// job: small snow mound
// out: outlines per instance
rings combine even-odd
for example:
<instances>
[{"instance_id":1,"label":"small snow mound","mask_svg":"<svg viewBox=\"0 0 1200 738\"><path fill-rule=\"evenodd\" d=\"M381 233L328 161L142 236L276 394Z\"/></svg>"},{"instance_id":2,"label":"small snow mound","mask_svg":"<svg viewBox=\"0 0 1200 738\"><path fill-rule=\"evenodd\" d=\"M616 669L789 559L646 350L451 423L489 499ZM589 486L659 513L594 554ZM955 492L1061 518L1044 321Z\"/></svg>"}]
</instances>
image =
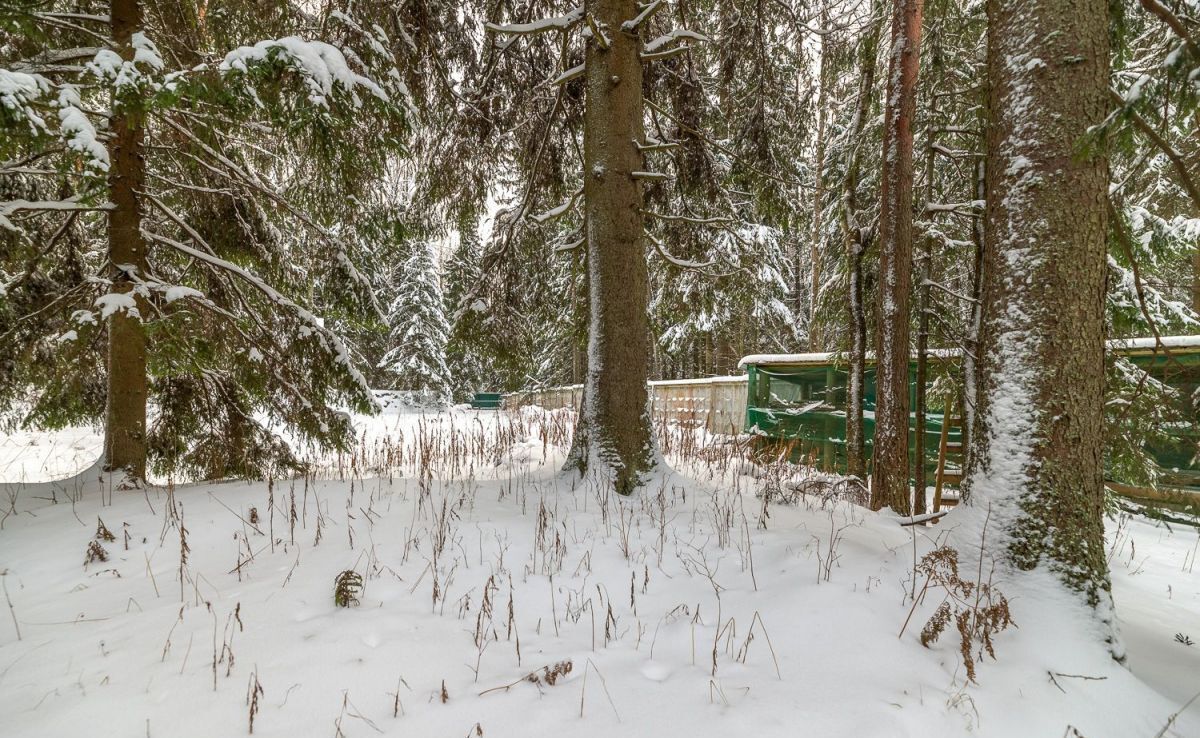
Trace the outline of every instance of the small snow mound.
<instances>
[{"instance_id":1,"label":"small snow mound","mask_svg":"<svg viewBox=\"0 0 1200 738\"><path fill-rule=\"evenodd\" d=\"M664 663L652 661L647 661L642 665L640 670L643 677L651 681L658 682L663 682L667 680L672 673L672 669Z\"/></svg>"}]
</instances>

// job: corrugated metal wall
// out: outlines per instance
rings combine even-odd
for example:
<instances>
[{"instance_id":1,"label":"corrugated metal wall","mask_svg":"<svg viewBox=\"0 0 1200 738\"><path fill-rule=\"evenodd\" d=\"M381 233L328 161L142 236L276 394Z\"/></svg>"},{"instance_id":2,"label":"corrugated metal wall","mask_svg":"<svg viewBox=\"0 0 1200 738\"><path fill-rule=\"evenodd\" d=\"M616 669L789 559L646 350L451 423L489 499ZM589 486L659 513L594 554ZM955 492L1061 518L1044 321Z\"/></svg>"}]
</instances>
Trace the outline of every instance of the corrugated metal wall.
<instances>
[{"instance_id":1,"label":"corrugated metal wall","mask_svg":"<svg viewBox=\"0 0 1200 738\"><path fill-rule=\"evenodd\" d=\"M741 433L746 411L746 376L649 382L654 416L704 426L709 432L732 434ZM582 393L582 384L513 394L505 398L506 407L533 405L549 409L568 407L578 408Z\"/></svg>"}]
</instances>

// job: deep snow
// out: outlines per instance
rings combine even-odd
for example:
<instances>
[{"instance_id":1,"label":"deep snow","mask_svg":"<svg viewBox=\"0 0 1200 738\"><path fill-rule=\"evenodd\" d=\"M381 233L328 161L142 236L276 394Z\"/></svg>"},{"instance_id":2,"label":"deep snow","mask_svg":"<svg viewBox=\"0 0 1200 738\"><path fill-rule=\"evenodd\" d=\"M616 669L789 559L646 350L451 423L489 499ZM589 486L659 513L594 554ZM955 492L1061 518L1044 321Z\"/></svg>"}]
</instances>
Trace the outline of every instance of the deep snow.
<instances>
[{"instance_id":1,"label":"deep snow","mask_svg":"<svg viewBox=\"0 0 1200 738\"><path fill-rule=\"evenodd\" d=\"M727 736L1155 736L1200 686L1200 647L1174 641L1177 631L1200 643L1200 572L1196 572L1197 529L1124 516L1109 525L1114 594L1129 668L1114 663L1086 611L1043 576L995 574L994 583L1009 597L1017 626L995 636L997 660L981 659L977 685L966 685L953 629L927 650L917 636L940 599L931 594L897 638L911 605L914 559L947 539L968 557L980 541L955 541L955 512L933 527L901 528L895 519L816 493L764 509L758 494L778 476L756 476L724 447L678 436L666 456L680 472L661 474L641 496L621 500L596 483L558 474L569 416L529 411L519 416L459 411L430 416L395 411L362 422L364 448L352 458L328 460L319 479L110 490L94 470L56 483L31 482L76 474L95 457L98 440L89 432L0 437L0 496L6 514L0 532L0 576L11 602L0 616L0 712L4 736L233 736L247 733L253 678L262 684L253 734L265 736L528 736ZM359 605L342 610L333 604L334 576L349 568L366 577ZM1164 735L1200 736L1200 705L1193 704ZM109 559L84 564L100 518L117 540L101 543ZM572 670L550 686L542 669L566 661ZM189 550L181 567L181 527ZM295 492L295 533L288 520Z\"/></svg>"}]
</instances>

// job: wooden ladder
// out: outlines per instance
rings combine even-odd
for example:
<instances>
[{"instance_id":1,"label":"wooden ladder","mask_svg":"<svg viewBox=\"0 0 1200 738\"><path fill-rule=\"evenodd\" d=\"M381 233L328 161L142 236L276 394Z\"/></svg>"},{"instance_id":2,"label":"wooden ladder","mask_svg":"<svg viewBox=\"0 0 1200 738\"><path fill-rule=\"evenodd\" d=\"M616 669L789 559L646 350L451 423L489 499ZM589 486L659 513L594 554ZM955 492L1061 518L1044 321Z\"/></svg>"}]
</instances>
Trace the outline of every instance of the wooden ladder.
<instances>
[{"instance_id":1,"label":"wooden ladder","mask_svg":"<svg viewBox=\"0 0 1200 738\"><path fill-rule=\"evenodd\" d=\"M965 459L963 424L963 418L957 414L953 400L947 402L941 429L937 469L935 477L935 489L932 510L935 513L958 504L960 500L958 491L954 490L952 496L944 496L944 487L948 484L957 486L961 484ZM959 441L953 442L949 440L949 431L953 428L960 429ZM957 463L957 469L947 469L947 459L951 459Z\"/></svg>"}]
</instances>

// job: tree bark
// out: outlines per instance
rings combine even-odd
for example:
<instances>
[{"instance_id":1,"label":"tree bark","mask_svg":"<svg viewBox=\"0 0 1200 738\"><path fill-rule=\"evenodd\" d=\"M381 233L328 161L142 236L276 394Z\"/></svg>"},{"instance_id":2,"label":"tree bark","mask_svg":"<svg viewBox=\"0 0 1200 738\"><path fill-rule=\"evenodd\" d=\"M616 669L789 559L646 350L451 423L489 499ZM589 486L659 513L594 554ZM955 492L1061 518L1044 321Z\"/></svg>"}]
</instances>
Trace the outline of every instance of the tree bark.
<instances>
[{"instance_id":1,"label":"tree bark","mask_svg":"<svg viewBox=\"0 0 1200 738\"><path fill-rule=\"evenodd\" d=\"M1088 139L1088 131L1107 116L1110 48L1107 0L988 0L988 76L990 88L987 170L987 205L980 344L981 380L966 490L968 504L979 513L966 519L999 521L1000 532L988 531L986 540L1003 545L1008 561L1021 571L1046 566L1097 609L1103 619L1111 618L1111 597L1103 537L1103 465L1104 338L1108 165L1103 141Z\"/></svg>"},{"instance_id":2,"label":"tree bark","mask_svg":"<svg viewBox=\"0 0 1200 738\"><path fill-rule=\"evenodd\" d=\"M827 97L829 70L830 65L827 60L829 40L821 35L818 39L821 47L818 72L817 111L817 121L812 222L809 254L810 272L808 323L808 351L818 352L824 349L824 338L817 316L820 303L820 290L823 276L821 266L821 249L823 237L823 213L825 206L825 186L824 173L826 153ZM828 9L823 1L820 14L822 28L828 26Z\"/></svg>"},{"instance_id":3,"label":"tree bark","mask_svg":"<svg viewBox=\"0 0 1200 738\"><path fill-rule=\"evenodd\" d=\"M879 237L880 249L877 304L881 322L876 339L876 420L873 457L871 508L879 509L887 505L900 514L911 513L909 478L909 336L912 254L913 136L923 0L893 0L888 80L885 97Z\"/></svg>"},{"instance_id":4,"label":"tree bark","mask_svg":"<svg viewBox=\"0 0 1200 738\"><path fill-rule=\"evenodd\" d=\"M851 126L853 133L849 140L855 142L851 150L842 191L841 215L849 294L848 313L851 341L848 371L846 410L847 475L865 479L865 433L863 421L863 404L865 381L866 341L866 319L863 305L862 270L863 256L867 246L863 230L856 223L860 144L868 115L874 86L878 41L880 33L879 5L877 0L872 6L872 20L864 35L859 51L859 85L858 98Z\"/></svg>"},{"instance_id":5,"label":"tree bark","mask_svg":"<svg viewBox=\"0 0 1200 738\"><path fill-rule=\"evenodd\" d=\"M928 363L929 315L931 307L929 282L932 278L933 236L927 235L922 237L921 283L918 289L918 329L916 353L915 399L914 416L913 515L923 515L926 511L926 489L925 438L927 423L927 385ZM937 97L931 97L925 169L925 203L932 202L934 190L935 137L934 126L937 109ZM951 403L947 402L943 409L943 424L949 420Z\"/></svg>"},{"instance_id":6,"label":"tree bark","mask_svg":"<svg viewBox=\"0 0 1200 738\"><path fill-rule=\"evenodd\" d=\"M576 449L568 463L583 470L598 466L611 475L619 493L628 494L641 484L644 473L653 466L654 454L647 389L650 343L648 311L648 278L644 244L641 181L634 175L646 168L637 143L644 140L640 42L636 33L623 31L621 25L638 14L635 0L589 0L584 7L604 36L588 38L586 52L586 99L584 117L584 209L586 218L590 315L589 362L582 412L576 432Z\"/></svg>"},{"instance_id":7,"label":"tree bark","mask_svg":"<svg viewBox=\"0 0 1200 738\"><path fill-rule=\"evenodd\" d=\"M108 354L104 465L110 471L123 470L134 480L144 480L147 459L146 416L148 389L147 366L147 340L141 318L147 314L146 302L136 295L137 312L118 310L108 320ZM141 232L142 208L140 193L144 186L145 173L143 148L144 138L143 114L135 105L114 95L110 124L108 190L113 207L108 216L108 256L113 293L130 293L134 286L133 276L144 278L147 265L147 245ZM112 0L110 8L112 37L117 50L126 61L133 58L131 35L142 28L142 9L138 0Z\"/></svg>"},{"instance_id":8,"label":"tree bark","mask_svg":"<svg viewBox=\"0 0 1200 738\"><path fill-rule=\"evenodd\" d=\"M976 358L980 355L979 343L982 320L982 308L984 239L982 219L972 217L971 232L973 248L973 257L971 273L971 301L970 323L963 360L963 387L962 426L965 457L964 463L968 465L975 446L968 441L974 431L978 390L981 380L979 373L979 363ZM975 163L973 195L976 200L987 200L986 177L986 160L981 156ZM981 128L986 128L986 122L981 121Z\"/></svg>"}]
</instances>

